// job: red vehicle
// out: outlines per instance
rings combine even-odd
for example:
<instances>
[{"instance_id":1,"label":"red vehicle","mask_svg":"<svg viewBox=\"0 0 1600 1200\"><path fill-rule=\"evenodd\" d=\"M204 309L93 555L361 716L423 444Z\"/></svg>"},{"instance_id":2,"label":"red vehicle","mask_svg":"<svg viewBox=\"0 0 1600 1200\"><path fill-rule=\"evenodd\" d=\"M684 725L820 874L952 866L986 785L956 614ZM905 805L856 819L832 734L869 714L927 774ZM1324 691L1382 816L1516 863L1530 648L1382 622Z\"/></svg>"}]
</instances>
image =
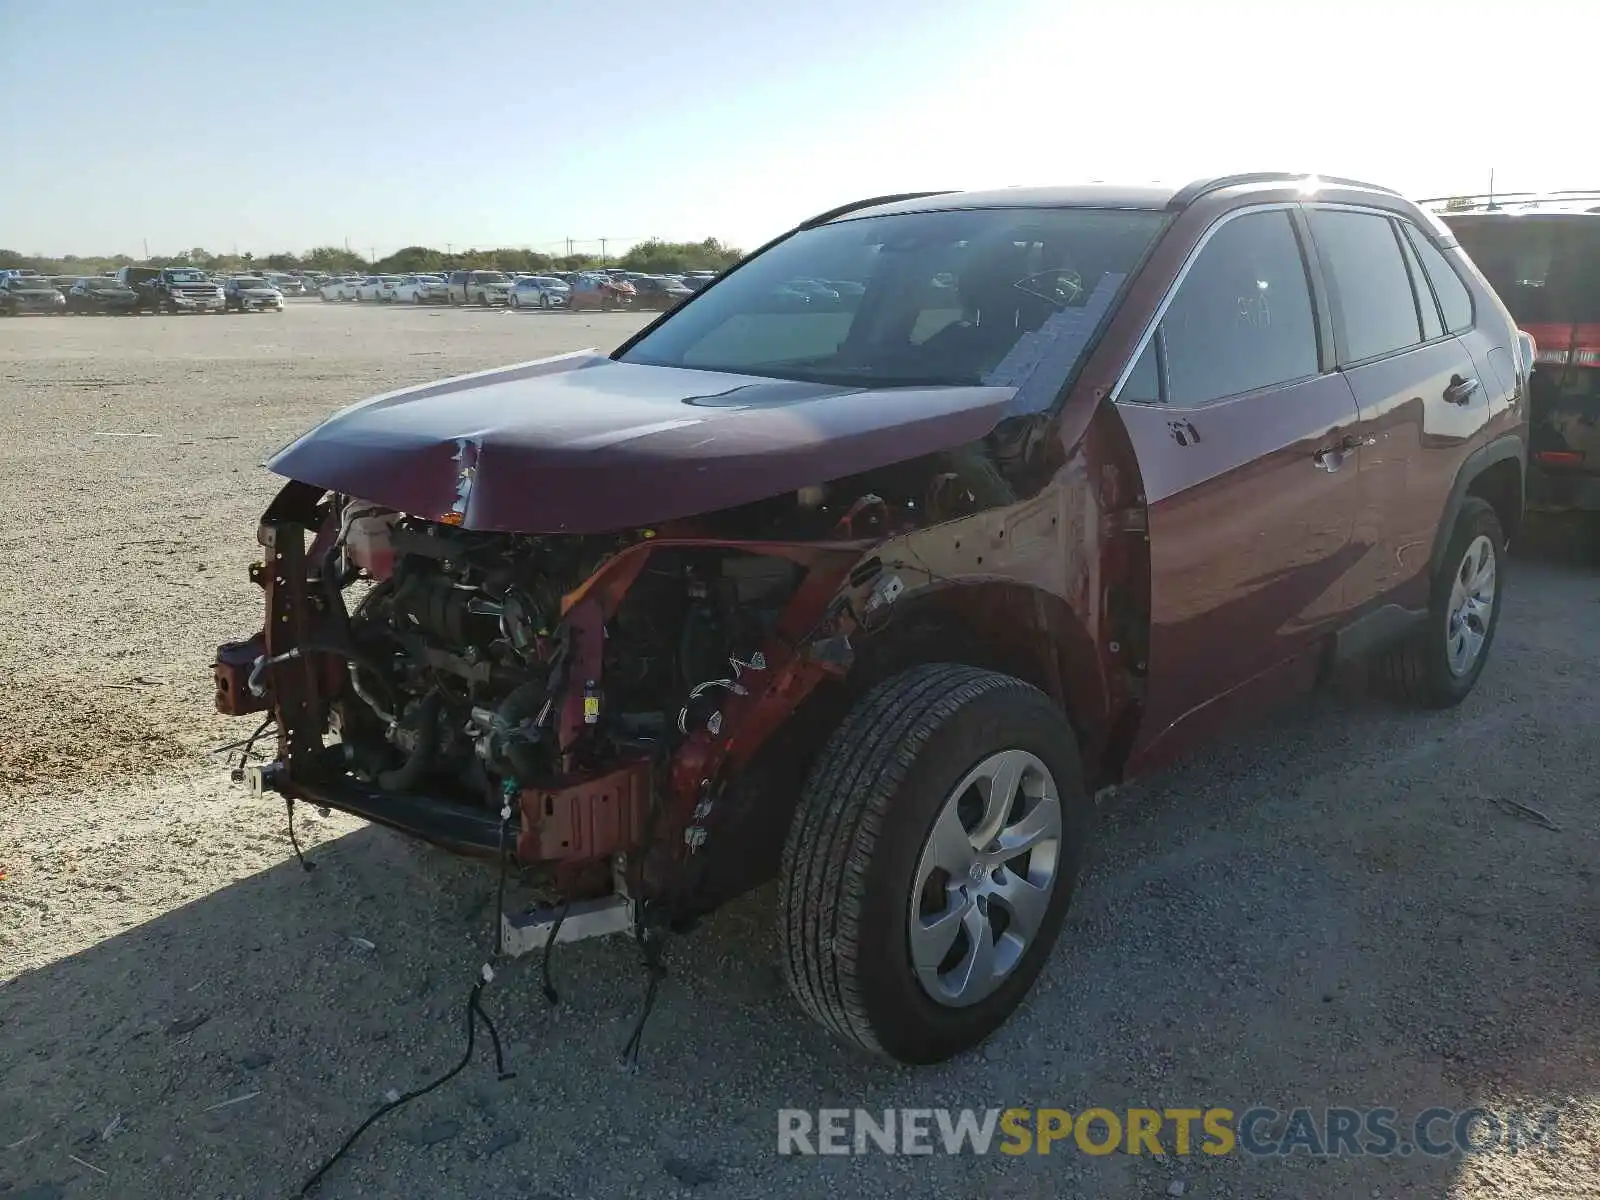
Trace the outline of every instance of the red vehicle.
<instances>
[{"instance_id":1,"label":"red vehicle","mask_svg":"<svg viewBox=\"0 0 1600 1200\"><path fill-rule=\"evenodd\" d=\"M263 632L218 651L217 706L276 719L276 756L249 772L255 789L351 812L465 853L513 862L542 884L549 905L502 923L512 952L627 929L646 940L777 874L783 963L802 1007L848 1043L907 1062L936 1062L975 1045L1007 1019L1042 968L1071 899L1094 827L1094 797L1352 661L1370 661L1394 690L1427 707L1459 703L1483 671L1499 619L1505 545L1521 520L1529 363L1510 316L1440 224L1394 192L1357 182L1259 174L1166 189L1101 186L881 197L824 213L780 238L607 355L582 352L388 394L338 413L269 462L289 480L260 523ZM856 283L849 305L778 305L771 297L795 277Z\"/></svg>"},{"instance_id":2,"label":"red vehicle","mask_svg":"<svg viewBox=\"0 0 1600 1200\"><path fill-rule=\"evenodd\" d=\"M1440 214L1524 330L1537 342L1537 363L1531 382L1531 421L1528 499L1530 508L1583 513L1590 523L1590 543L1600 554L1600 192L1561 192L1541 195L1521 194L1457 198L1454 209Z\"/></svg>"},{"instance_id":3,"label":"red vehicle","mask_svg":"<svg viewBox=\"0 0 1600 1200\"><path fill-rule=\"evenodd\" d=\"M611 311L634 307L638 297L634 285L626 279L598 272L575 275L571 283L567 306L568 311Z\"/></svg>"}]
</instances>

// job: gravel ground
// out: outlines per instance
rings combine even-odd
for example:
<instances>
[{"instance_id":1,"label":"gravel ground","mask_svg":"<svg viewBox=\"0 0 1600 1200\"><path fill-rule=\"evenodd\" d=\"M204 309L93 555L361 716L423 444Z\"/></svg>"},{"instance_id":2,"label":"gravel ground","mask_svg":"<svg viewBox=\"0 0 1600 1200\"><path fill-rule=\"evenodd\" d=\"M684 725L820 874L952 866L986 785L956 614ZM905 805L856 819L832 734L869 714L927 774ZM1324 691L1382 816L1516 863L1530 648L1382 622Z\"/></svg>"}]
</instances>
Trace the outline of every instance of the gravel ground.
<instances>
[{"instance_id":1,"label":"gravel ground","mask_svg":"<svg viewBox=\"0 0 1600 1200\"><path fill-rule=\"evenodd\" d=\"M1520 555L1493 660L1475 695L1455 713L1415 715L1341 686L1108 803L1096 858L1058 949L1030 1003L987 1048L959 1062L915 1072L859 1061L796 1015L773 960L771 889L737 903L667 951L670 971L637 1075L616 1068L644 979L625 944L565 946L554 967L564 1004L549 1011L527 964L508 966L486 995L517 1077L498 1083L485 1047L469 1071L375 1127L324 1182L323 1197L879 1197L887 1191L945 1197L1512 1197L1600 1195L1600 947L1596 892L1600 575L1563 555L1559 530ZM255 521L275 486L257 463L324 413L387 387L622 339L636 318L327 306L307 302L280 315L0 321L0 578L0 1185L2 1198L285 1197L387 1093L419 1087L462 1055L465 993L486 950L493 879L340 815L302 825L315 873L294 864L279 807L247 798L202 751L246 731L211 712L208 664L214 644L256 628L260 596L245 579ZM778 1107L1254 1106L1561 1107L1563 1153L1385 1158L1088 1156L799 1159L775 1153ZM1554 831L1500 805L1531 804L1560 827Z\"/></svg>"}]
</instances>

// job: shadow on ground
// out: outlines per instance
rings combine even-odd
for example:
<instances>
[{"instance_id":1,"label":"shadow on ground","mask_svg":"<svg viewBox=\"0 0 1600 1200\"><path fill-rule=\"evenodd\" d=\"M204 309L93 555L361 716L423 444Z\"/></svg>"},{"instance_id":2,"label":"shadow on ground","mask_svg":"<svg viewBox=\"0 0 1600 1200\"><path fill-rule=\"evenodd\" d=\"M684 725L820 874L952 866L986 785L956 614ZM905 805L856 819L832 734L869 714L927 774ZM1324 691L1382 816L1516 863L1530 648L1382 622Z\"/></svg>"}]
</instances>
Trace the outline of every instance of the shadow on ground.
<instances>
[{"instance_id":1,"label":"shadow on ground","mask_svg":"<svg viewBox=\"0 0 1600 1200\"><path fill-rule=\"evenodd\" d=\"M668 951L670 971L636 1076L616 1066L645 980L626 944L563 946L553 967L564 1004L550 1012L526 962L505 969L487 994L517 1077L497 1083L486 1045L469 1071L378 1125L330 1175L320 1195L381 1197L878 1196L885 1192L950 1197L1163 1196L1179 1180L1190 1197L1330 1197L1555 1194L1591 1176L1570 1172L1597 1149L1600 1048L1595 699L1600 680L1600 576L1550 560L1519 563L1494 660L1477 693L1455 713L1413 714L1356 694L1325 694L1107 805L1098 854L1056 954L1030 1003L987 1048L952 1064L916 1073L858 1060L796 1015L773 961L771 889L740 902ZM289 861L0 988L0 1197L285 1197L389 1091L416 1088L461 1056L465 997L488 938L492 878L371 828L314 846L310 876ZM775 1154L777 1107L1320 1107L1464 1108L1563 1105L1565 1155L1328 1158L1089 1156L1060 1144L1049 1157L798 1159ZM1554 831L1501 807L1502 798L1533 806L1560 827Z\"/></svg>"}]
</instances>

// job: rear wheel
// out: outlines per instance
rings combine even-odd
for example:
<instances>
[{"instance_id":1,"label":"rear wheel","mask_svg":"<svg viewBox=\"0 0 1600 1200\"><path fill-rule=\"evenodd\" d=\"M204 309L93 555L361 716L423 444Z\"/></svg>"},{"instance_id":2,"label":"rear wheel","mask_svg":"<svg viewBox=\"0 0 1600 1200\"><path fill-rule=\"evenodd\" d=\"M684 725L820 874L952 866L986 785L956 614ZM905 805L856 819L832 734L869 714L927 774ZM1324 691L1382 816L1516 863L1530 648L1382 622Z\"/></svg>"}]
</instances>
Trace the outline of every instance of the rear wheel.
<instances>
[{"instance_id":1,"label":"rear wheel","mask_svg":"<svg viewBox=\"0 0 1600 1200\"><path fill-rule=\"evenodd\" d=\"M1429 613L1423 627L1406 642L1378 654L1376 671L1385 688L1398 698L1430 708L1448 708L1460 703L1473 689L1487 660L1499 620L1505 572L1505 539L1497 516L1491 504L1478 497L1468 497L1460 510L1445 553L1433 581Z\"/></svg>"},{"instance_id":2,"label":"rear wheel","mask_svg":"<svg viewBox=\"0 0 1600 1200\"><path fill-rule=\"evenodd\" d=\"M831 1032L865 1050L909 1063L939 1062L981 1043L1017 1008L1047 960L1072 897L1093 823L1071 727L1047 696L1016 678L961 665L935 664L912 669L881 684L858 703L828 743L804 788L785 847L780 893L780 940L786 977L803 1010Z\"/></svg>"}]
</instances>

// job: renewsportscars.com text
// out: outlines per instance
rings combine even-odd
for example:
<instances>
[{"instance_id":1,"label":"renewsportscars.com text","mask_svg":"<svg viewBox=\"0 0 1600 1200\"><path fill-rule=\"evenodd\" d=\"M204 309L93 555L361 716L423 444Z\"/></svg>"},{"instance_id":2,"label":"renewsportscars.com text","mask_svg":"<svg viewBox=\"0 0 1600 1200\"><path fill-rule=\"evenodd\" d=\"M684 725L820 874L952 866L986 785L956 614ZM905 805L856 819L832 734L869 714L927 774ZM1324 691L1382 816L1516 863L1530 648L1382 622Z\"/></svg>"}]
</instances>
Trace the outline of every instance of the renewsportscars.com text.
<instances>
[{"instance_id":1,"label":"renewsportscars.com text","mask_svg":"<svg viewBox=\"0 0 1600 1200\"><path fill-rule=\"evenodd\" d=\"M1050 1155L1053 1151L1089 1154L1188 1155L1279 1157L1299 1153L1320 1157L1389 1156L1559 1152L1558 1114L1554 1111L1427 1108L1407 1121L1393 1108L1296 1108L1286 1113L1262 1106L1248 1109L1198 1108L1091 1108L1076 1112L1060 1108L952 1109L945 1108L778 1110L778 1151L780 1155L961 1154Z\"/></svg>"}]
</instances>

